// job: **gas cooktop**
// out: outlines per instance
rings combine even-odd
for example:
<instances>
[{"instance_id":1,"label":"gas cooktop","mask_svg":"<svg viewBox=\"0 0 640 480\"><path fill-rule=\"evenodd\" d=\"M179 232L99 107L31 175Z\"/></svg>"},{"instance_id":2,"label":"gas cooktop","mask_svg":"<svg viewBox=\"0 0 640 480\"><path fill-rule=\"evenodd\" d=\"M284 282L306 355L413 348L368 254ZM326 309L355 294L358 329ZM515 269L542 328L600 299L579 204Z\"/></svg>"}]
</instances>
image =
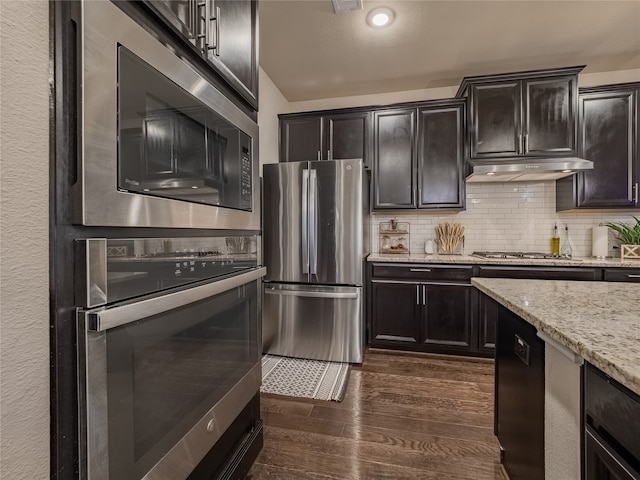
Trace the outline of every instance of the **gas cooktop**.
<instances>
[{"instance_id":1,"label":"gas cooktop","mask_svg":"<svg viewBox=\"0 0 640 480\"><path fill-rule=\"evenodd\" d=\"M553 256L550 254L538 252L510 252L500 251L494 252L482 251L473 252L471 255L482 258L495 259L541 259L566 260L579 261L568 257L561 257Z\"/></svg>"}]
</instances>

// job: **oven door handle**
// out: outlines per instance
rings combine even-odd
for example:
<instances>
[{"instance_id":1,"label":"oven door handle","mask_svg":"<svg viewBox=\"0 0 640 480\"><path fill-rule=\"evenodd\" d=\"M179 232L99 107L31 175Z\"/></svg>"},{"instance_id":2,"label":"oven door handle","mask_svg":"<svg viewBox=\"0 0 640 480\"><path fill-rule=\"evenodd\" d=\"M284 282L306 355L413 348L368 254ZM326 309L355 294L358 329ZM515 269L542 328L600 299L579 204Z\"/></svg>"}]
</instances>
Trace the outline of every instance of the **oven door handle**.
<instances>
[{"instance_id":1,"label":"oven door handle","mask_svg":"<svg viewBox=\"0 0 640 480\"><path fill-rule=\"evenodd\" d=\"M215 282L168 294L160 297L152 298L129 304L112 307L103 307L96 309L79 312L85 315L86 323L89 330L100 332L136 321L199 301L214 295L220 294L259 279L266 275L266 268L262 267L255 270Z\"/></svg>"}]
</instances>

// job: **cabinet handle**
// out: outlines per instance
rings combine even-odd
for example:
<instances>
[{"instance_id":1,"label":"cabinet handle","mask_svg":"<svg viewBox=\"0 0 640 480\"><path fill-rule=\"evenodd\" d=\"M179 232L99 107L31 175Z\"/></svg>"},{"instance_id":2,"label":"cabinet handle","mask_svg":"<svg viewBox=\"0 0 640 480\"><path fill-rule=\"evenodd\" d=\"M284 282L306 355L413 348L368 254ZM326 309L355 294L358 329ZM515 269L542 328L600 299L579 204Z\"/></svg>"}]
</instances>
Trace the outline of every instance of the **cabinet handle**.
<instances>
[{"instance_id":1,"label":"cabinet handle","mask_svg":"<svg viewBox=\"0 0 640 480\"><path fill-rule=\"evenodd\" d=\"M207 26L207 31L209 34L209 41L207 41L207 50L213 50L215 55L219 57L219 24L220 8L216 6L212 17L211 7L210 6L213 0L207 0L207 8L206 18ZM211 33L210 30L215 24L215 33ZM214 43L212 43L212 39L216 39Z\"/></svg>"},{"instance_id":2,"label":"cabinet handle","mask_svg":"<svg viewBox=\"0 0 640 480\"><path fill-rule=\"evenodd\" d=\"M528 152L528 134L525 134L524 137L524 141L523 154L527 154Z\"/></svg>"},{"instance_id":3,"label":"cabinet handle","mask_svg":"<svg viewBox=\"0 0 640 480\"><path fill-rule=\"evenodd\" d=\"M521 154L522 152L522 135L518 135L518 141L516 149L517 150L517 154Z\"/></svg>"},{"instance_id":4,"label":"cabinet handle","mask_svg":"<svg viewBox=\"0 0 640 480\"><path fill-rule=\"evenodd\" d=\"M215 17L216 31L215 36L216 40L215 47L215 54L216 56L220 56L221 49L220 40L220 26L221 22L220 15L220 7L216 5L215 10Z\"/></svg>"},{"instance_id":5,"label":"cabinet handle","mask_svg":"<svg viewBox=\"0 0 640 480\"><path fill-rule=\"evenodd\" d=\"M431 269L426 269L414 268L410 268L410 271L413 272L431 272Z\"/></svg>"},{"instance_id":6,"label":"cabinet handle","mask_svg":"<svg viewBox=\"0 0 640 480\"><path fill-rule=\"evenodd\" d=\"M197 3L197 33L196 37L198 42L198 48L204 52L206 50L208 42L208 6L208 1L210 0L207 0Z\"/></svg>"},{"instance_id":7,"label":"cabinet handle","mask_svg":"<svg viewBox=\"0 0 640 480\"><path fill-rule=\"evenodd\" d=\"M630 278L640 278L640 275L636 274L628 274L627 277Z\"/></svg>"},{"instance_id":8,"label":"cabinet handle","mask_svg":"<svg viewBox=\"0 0 640 480\"><path fill-rule=\"evenodd\" d=\"M205 0L205 15L204 19L205 37L205 52L211 49L211 17L212 13L211 12L211 4L212 0Z\"/></svg>"},{"instance_id":9,"label":"cabinet handle","mask_svg":"<svg viewBox=\"0 0 640 480\"><path fill-rule=\"evenodd\" d=\"M416 285L416 305L420 305L420 285Z\"/></svg>"},{"instance_id":10,"label":"cabinet handle","mask_svg":"<svg viewBox=\"0 0 640 480\"><path fill-rule=\"evenodd\" d=\"M423 304L426 308L427 303L426 290L426 285L423 285Z\"/></svg>"},{"instance_id":11,"label":"cabinet handle","mask_svg":"<svg viewBox=\"0 0 640 480\"><path fill-rule=\"evenodd\" d=\"M321 151L317 151L317 160L320 161L321 159Z\"/></svg>"},{"instance_id":12,"label":"cabinet handle","mask_svg":"<svg viewBox=\"0 0 640 480\"><path fill-rule=\"evenodd\" d=\"M639 184L636 182L634 186L635 193L634 196L634 202L637 206L638 202L639 188Z\"/></svg>"},{"instance_id":13,"label":"cabinet handle","mask_svg":"<svg viewBox=\"0 0 640 480\"><path fill-rule=\"evenodd\" d=\"M328 150L327 153L327 159L329 160L333 160L332 155L332 154L331 150Z\"/></svg>"}]
</instances>

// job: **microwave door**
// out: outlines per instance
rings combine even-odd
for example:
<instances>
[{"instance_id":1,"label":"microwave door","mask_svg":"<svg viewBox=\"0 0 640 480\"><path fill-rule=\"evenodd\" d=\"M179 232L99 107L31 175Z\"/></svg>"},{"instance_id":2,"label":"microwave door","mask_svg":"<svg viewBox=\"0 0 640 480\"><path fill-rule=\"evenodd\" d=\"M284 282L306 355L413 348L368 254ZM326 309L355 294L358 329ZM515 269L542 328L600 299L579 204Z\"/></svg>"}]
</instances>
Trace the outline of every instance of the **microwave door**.
<instances>
[{"instance_id":1,"label":"microwave door","mask_svg":"<svg viewBox=\"0 0 640 480\"><path fill-rule=\"evenodd\" d=\"M234 230L260 230L259 162L257 152L258 127L256 122L174 52L155 38L111 2L81 2L76 20L81 27L81 72L79 126L81 153L78 157L77 178L72 187L74 223L88 226L221 229ZM209 151L210 134L215 136Z\"/></svg>"},{"instance_id":2,"label":"microwave door","mask_svg":"<svg viewBox=\"0 0 640 480\"><path fill-rule=\"evenodd\" d=\"M264 231L265 261L267 268L267 281L300 283L307 283L309 279L309 247L308 218L309 170L307 162L290 162L292 163L270 164L264 165L263 175L264 187Z\"/></svg>"}]
</instances>

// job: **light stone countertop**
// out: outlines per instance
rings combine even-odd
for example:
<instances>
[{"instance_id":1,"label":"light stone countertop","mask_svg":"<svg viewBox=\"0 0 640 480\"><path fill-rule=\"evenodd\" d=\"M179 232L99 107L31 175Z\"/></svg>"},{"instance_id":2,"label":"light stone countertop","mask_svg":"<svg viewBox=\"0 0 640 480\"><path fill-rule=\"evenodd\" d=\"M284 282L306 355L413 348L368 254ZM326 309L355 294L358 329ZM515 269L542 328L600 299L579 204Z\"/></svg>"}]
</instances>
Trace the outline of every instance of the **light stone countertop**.
<instances>
[{"instance_id":1,"label":"light stone countertop","mask_svg":"<svg viewBox=\"0 0 640 480\"><path fill-rule=\"evenodd\" d=\"M624 262L619 258L614 258L598 259L591 257L576 258L572 260L554 259L492 259L482 258L470 255L448 255L438 254L434 255L418 254L390 254L372 253L366 259L370 262L411 263L473 264L494 265L558 266L583 267L595 267L640 268L640 261L629 260Z\"/></svg>"},{"instance_id":2,"label":"light stone countertop","mask_svg":"<svg viewBox=\"0 0 640 480\"><path fill-rule=\"evenodd\" d=\"M640 284L617 282L597 282L480 278L473 277L472 284L544 333L615 379L636 393L640 395Z\"/></svg>"}]
</instances>

